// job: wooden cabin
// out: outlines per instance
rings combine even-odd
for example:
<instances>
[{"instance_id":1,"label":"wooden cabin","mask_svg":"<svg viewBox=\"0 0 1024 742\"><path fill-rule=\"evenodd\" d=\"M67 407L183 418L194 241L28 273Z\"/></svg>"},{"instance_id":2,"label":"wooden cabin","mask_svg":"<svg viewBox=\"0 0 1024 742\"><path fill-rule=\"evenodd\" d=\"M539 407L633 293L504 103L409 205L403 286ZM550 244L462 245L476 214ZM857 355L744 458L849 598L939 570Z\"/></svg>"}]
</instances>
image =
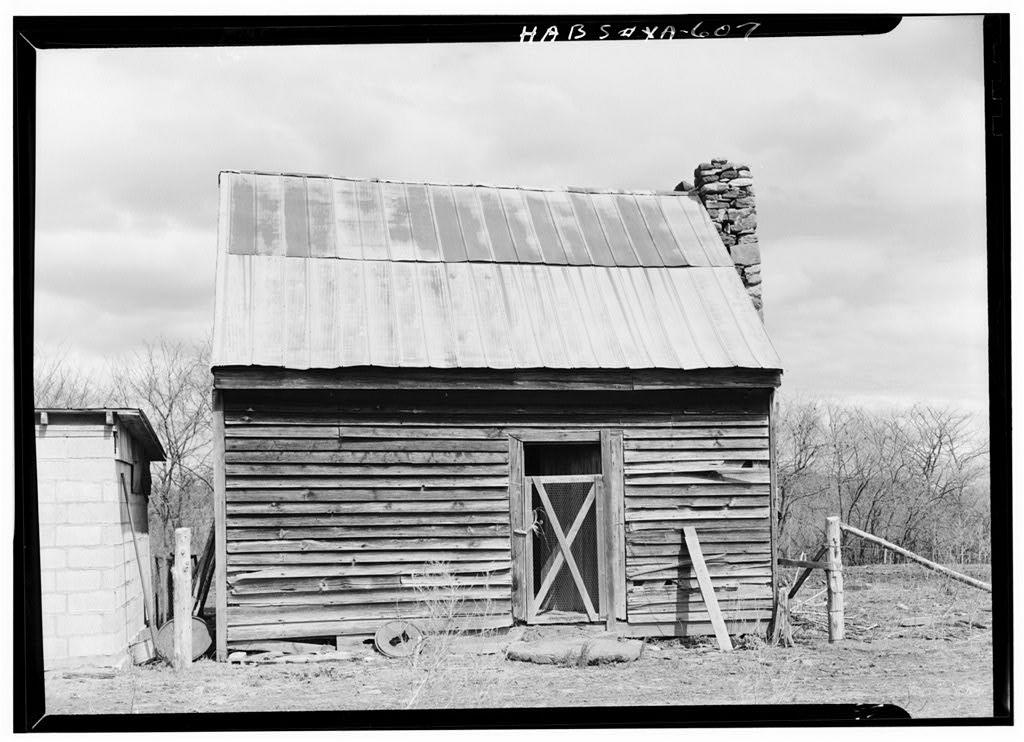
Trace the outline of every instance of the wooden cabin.
<instances>
[{"instance_id":1,"label":"wooden cabin","mask_svg":"<svg viewBox=\"0 0 1024 742\"><path fill-rule=\"evenodd\" d=\"M433 625L451 617L461 629L498 628L520 623L603 623L633 635L692 635L713 633L681 529L694 525L729 632L751 632L770 618L774 588L771 409L781 365L729 252L701 200L692 193L463 186L242 172L221 172L214 345L218 658L234 643L258 639L369 635L388 620L405 619ZM455 591L447 616L437 616L437 590Z\"/></svg>"}]
</instances>

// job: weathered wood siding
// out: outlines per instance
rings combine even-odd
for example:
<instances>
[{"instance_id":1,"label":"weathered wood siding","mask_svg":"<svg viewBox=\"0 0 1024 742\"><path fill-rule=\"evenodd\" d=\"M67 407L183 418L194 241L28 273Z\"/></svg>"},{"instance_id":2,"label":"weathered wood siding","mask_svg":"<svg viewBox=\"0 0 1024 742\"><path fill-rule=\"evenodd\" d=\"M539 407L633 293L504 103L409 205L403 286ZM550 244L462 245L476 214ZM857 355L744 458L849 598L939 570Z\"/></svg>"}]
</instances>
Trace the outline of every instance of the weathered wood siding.
<instances>
[{"instance_id":1,"label":"weathered wood siding","mask_svg":"<svg viewBox=\"0 0 1024 742\"><path fill-rule=\"evenodd\" d=\"M769 620L772 602L772 583L768 417L766 413L704 416L670 426L625 428L624 432L627 610L630 624L647 625L651 633L680 634L710 633L710 619L703 602L682 532L683 526L695 526L721 610L728 625Z\"/></svg>"},{"instance_id":2,"label":"weathered wood siding","mask_svg":"<svg viewBox=\"0 0 1024 742\"><path fill-rule=\"evenodd\" d=\"M482 394L259 392L224 391L226 526L227 642L260 638L371 633L384 619L437 618L448 609L424 600L436 579L423 577L433 562L445 562L464 601L455 611L464 625L510 625L512 589L509 502L509 434L541 428L622 429L625 434L626 540L629 621L642 631L692 633L705 618L688 589L696 584L680 554L683 525L696 525L727 621L754 616L766 619L770 608L770 576L767 447L767 391L603 393L596 395L557 393ZM680 622L696 622L689 630L676 630ZM681 578L684 590L664 584Z\"/></svg>"}]
</instances>

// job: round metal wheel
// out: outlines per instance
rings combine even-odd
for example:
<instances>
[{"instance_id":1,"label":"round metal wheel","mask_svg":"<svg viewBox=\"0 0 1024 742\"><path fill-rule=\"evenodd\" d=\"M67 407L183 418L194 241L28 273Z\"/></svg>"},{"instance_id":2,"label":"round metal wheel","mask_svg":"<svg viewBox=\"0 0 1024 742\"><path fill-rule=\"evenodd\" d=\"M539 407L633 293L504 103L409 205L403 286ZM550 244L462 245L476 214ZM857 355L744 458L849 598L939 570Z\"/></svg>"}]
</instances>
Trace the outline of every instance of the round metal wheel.
<instances>
[{"instance_id":1,"label":"round metal wheel","mask_svg":"<svg viewBox=\"0 0 1024 742\"><path fill-rule=\"evenodd\" d=\"M392 621L382 625L374 635L374 645L380 652L386 656L395 658L412 656L418 649L424 637L422 630L412 622L406 621Z\"/></svg>"}]
</instances>

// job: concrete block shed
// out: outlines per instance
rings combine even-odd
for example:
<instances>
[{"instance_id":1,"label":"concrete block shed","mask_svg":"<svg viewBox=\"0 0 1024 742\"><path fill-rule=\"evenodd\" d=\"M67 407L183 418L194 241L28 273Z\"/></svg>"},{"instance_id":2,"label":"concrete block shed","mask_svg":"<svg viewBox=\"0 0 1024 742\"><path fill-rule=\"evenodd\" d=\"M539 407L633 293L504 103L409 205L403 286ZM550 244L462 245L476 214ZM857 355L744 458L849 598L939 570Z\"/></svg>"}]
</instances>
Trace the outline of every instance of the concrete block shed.
<instances>
[{"instance_id":1,"label":"concrete block shed","mask_svg":"<svg viewBox=\"0 0 1024 742\"><path fill-rule=\"evenodd\" d=\"M149 590L148 501L150 486L150 461L164 461L164 451L146 416L138 409L103 408L97 409L39 409L35 411L44 655L45 670L85 665L123 665L130 660L130 648L145 632L145 594ZM133 544L133 526L147 581L141 580ZM122 475L128 492L129 512L121 486Z\"/></svg>"},{"instance_id":2,"label":"concrete block shed","mask_svg":"<svg viewBox=\"0 0 1024 742\"><path fill-rule=\"evenodd\" d=\"M507 627L515 623L613 623L626 634L675 636L713 633L682 528L695 526L728 631L749 631L770 619L774 587L772 401L782 368L761 320L761 268L749 168L719 159L696 168L696 182L670 191L610 191L457 185L238 172L221 172L213 363L218 658L234 643L256 639L364 635L395 618L438 622L424 590L442 579L460 591L451 615L461 628Z\"/></svg>"}]
</instances>

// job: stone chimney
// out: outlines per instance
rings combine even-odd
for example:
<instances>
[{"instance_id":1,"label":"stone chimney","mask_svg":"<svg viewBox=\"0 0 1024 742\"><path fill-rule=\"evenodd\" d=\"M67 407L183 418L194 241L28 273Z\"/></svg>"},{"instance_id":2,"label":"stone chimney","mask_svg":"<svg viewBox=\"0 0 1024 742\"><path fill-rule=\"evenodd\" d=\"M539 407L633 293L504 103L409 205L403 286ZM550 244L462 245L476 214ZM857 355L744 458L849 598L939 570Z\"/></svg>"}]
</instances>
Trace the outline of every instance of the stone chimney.
<instances>
[{"instance_id":1,"label":"stone chimney","mask_svg":"<svg viewBox=\"0 0 1024 742\"><path fill-rule=\"evenodd\" d=\"M714 159L709 163L702 163L694 170L694 181L692 185L684 181L676 187L676 191L693 191L704 205L722 240L734 261L736 269L755 307L762 316L761 259L756 229L756 211L750 171L748 165L736 164L724 159Z\"/></svg>"}]
</instances>

